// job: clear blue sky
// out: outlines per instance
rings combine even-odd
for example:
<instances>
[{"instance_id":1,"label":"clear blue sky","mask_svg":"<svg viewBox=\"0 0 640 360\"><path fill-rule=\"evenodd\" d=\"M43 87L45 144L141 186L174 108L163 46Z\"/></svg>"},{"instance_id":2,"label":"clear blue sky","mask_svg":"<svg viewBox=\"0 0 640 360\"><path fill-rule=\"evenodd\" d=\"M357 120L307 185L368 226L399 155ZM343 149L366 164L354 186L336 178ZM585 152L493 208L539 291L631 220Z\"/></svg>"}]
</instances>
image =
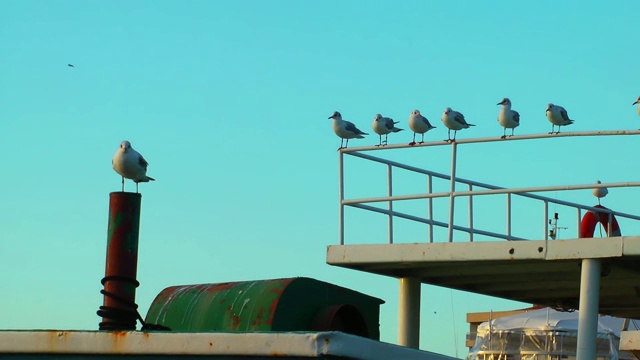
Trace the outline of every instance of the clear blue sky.
<instances>
[{"instance_id":1,"label":"clear blue sky","mask_svg":"<svg viewBox=\"0 0 640 360\"><path fill-rule=\"evenodd\" d=\"M96 329L100 319L94 314L102 301L100 279L104 274L108 194L120 188L120 177L111 169L111 159L121 140L127 140L149 160L149 174L158 181L140 186L143 197L140 246L138 302L143 314L157 293L170 285L301 276L313 277L386 299L381 318L382 340L396 343L397 280L326 266L326 245L337 243L337 139L327 118L335 109L369 133L376 112L400 120L403 127L411 110L420 109L438 128L426 136L431 140L444 139L447 133L439 118L446 106L462 111L476 127L459 133L460 138L502 135L496 118L501 97L510 97L522 123L515 134L548 132L551 126L543 114L548 101L565 106L576 123L566 130L639 129L640 119L631 104L639 94L637 24L640 2L532 1L528 2L404 1L49 1L7 0L0 2L0 140L2 155L0 218L0 328ZM627 154L637 149L637 138L626 137L611 140L599 138L542 140L460 147L459 176L504 186L530 186L638 180L640 173ZM525 305L428 286L423 286L422 348L452 355L464 355L465 313L470 311L503 310ZM385 242L384 217L348 212L348 242ZM448 148L389 152L393 156L445 173L449 168ZM353 172L354 182L366 184L350 193L368 195L368 188L384 191L384 171L377 173ZM502 197L477 222L489 228L504 229L504 202ZM634 198L611 193L604 204L629 213L635 210ZM398 227L397 242L424 241L424 228ZM540 234L541 222L514 230L516 235ZM589 191L556 196L593 203ZM410 131L390 135L390 143L411 141ZM575 234L575 215L567 212L566 232ZM377 144L375 135L349 145ZM397 187L397 193L414 193L408 180L407 188Z\"/></svg>"}]
</instances>

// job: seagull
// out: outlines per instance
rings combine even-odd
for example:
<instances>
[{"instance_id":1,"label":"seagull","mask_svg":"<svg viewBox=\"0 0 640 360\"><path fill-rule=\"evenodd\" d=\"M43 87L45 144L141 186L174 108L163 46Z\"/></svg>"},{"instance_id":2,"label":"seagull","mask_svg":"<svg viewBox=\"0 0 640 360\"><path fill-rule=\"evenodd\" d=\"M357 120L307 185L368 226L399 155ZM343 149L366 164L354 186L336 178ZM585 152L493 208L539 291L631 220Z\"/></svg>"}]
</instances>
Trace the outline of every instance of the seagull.
<instances>
[{"instance_id":1,"label":"seagull","mask_svg":"<svg viewBox=\"0 0 640 360\"><path fill-rule=\"evenodd\" d=\"M365 133L357 128L354 124L348 121L342 119L341 114L337 110L328 118L333 120L333 129L336 135L341 138L341 144L339 149L338 147L338 151L342 149L347 147L349 139L356 138L364 138L363 134L364 135L370 135L367 133ZM343 148L343 143L345 139L347 140Z\"/></svg>"},{"instance_id":2,"label":"seagull","mask_svg":"<svg viewBox=\"0 0 640 360\"><path fill-rule=\"evenodd\" d=\"M455 142L455 138L458 130L465 129L476 125L467 123L464 117L464 115L459 112L453 110L449 107L447 107L444 112L441 119L444 124L448 129L448 138L444 141L451 142ZM454 130L454 138L451 140L450 133L451 130Z\"/></svg>"},{"instance_id":3,"label":"seagull","mask_svg":"<svg viewBox=\"0 0 640 360\"><path fill-rule=\"evenodd\" d=\"M68 67L74 67L72 68L76 67L72 64L67 64Z\"/></svg>"},{"instance_id":4,"label":"seagull","mask_svg":"<svg viewBox=\"0 0 640 360\"><path fill-rule=\"evenodd\" d=\"M410 129L414 132L413 141L408 145L412 146L416 144L415 139L417 133L422 134L422 139L419 143L421 144L424 143L424 134L430 130L437 127L432 126L426 117L422 116L419 110L413 110L410 115L408 122Z\"/></svg>"},{"instance_id":5,"label":"seagull","mask_svg":"<svg viewBox=\"0 0 640 360\"><path fill-rule=\"evenodd\" d=\"M380 114L376 114L372 126L373 130L378 134L380 138L380 142L378 146L387 145L387 138L389 133L394 132L394 133L404 130L393 126L399 122L397 122L390 118L384 117ZM385 135L385 139L384 144L382 140L382 135Z\"/></svg>"},{"instance_id":6,"label":"seagull","mask_svg":"<svg viewBox=\"0 0 640 360\"><path fill-rule=\"evenodd\" d=\"M632 105L640 104L640 95L638 98ZM640 105L638 108L638 113L640 116Z\"/></svg>"},{"instance_id":7,"label":"seagull","mask_svg":"<svg viewBox=\"0 0 640 360\"><path fill-rule=\"evenodd\" d=\"M500 138L505 139L506 137L506 129L509 128L513 131L510 137L514 135L514 129L519 126L520 114L516 111L511 109L511 102L509 98L504 98L496 105L503 105L498 117L498 121L504 128L503 136Z\"/></svg>"},{"instance_id":8,"label":"seagull","mask_svg":"<svg viewBox=\"0 0 640 360\"><path fill-rule=\"evenodd\" d=\"M566 126L571 124L575 121L569 119L567 112L562 106L556 105L550 103L547 107L546 113L547 117L552 124L552 131L548 134L552 134L555 126L558 125L558 130L556 133L557 135L560 131L560 126Z\"/></svg>"},{"instance_id":9,"label":"seagull","mask_svg":"<svg viewBox=\"0 0 640 360\"><path fill-rule=\"evenodd\" d=\"M608 189L605 187L601 187L599 188L593 188L592 192L594 196L596 196L598 199L598 203L600 206L600 199L604 197L608 194ZM601 180L597 180L596 184L601 184Z\"/></svg>"},{"instance_id":10,"label":"seagull","mask_svg":"<svg viewBox=\"0 0 640 360\"><path fill-rule=\"evenodd\" d=\"M146 174L148 164L142 155L132 148L130 141L122 141L112 160L113 169L122 176L122 190L124 193L124 179L127 178L133 180L136 184L136 193L138 193L138 182L144 182L155 181L155 179L148 176Z\"/></svg>"}]
</instances>

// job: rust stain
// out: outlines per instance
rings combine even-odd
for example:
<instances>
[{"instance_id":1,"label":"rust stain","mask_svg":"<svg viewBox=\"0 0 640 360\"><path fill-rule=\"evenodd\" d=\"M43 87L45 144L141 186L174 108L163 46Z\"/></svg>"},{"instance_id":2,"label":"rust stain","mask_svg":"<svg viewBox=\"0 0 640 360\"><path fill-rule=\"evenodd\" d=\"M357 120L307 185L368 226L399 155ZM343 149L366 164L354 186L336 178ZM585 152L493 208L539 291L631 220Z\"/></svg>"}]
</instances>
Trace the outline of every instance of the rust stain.
<instances>
[{"instance_id":1,"label":"rust stain","mask_svg":"<svg viewBox=\"0 0 640 360\"><path fill-rule=\"evenodd\" d=\"M329 345L331 341L329 338L325 338L325 341L324 339L325 346Z\"/></svg>"},{"instance_id":2,"label":"rust stain","mask_svg":"<svg viewBox=\"0 0 640 360\"><path fill-rule=\"evenodd\" d=\"M274 357L286 357L289 356L285 353L282 353L274 351L274 352L271 353L271 356Z\"/></svg>"},{"instance_id":3,"label":"rust stain","mask_svg":"<svg viewBox=\"0 0 640 360\"><path fill-rule=\"evenodd\" d=\"M232 323L234 328L237 329L238 329L241 322L241 318L237 315L236 314L232 314Z\"/></svg>"}]
</instances>

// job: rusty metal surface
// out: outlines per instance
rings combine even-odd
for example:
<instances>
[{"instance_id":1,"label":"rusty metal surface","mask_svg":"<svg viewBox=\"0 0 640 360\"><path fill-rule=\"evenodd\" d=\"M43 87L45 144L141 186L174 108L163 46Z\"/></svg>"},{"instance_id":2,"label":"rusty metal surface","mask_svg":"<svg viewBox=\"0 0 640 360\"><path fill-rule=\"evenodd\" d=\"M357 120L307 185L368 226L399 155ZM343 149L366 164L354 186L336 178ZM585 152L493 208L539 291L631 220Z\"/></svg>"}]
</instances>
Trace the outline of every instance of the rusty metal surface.
<instances>
[{"instance_id":1,"label":"rusty metal surface","mask_svg":"<svg viewBox=\"0 0 640 360\"><path fill-rule=\"evenodd\" d=\"M583 258L602 258L603 269L600 284L599 313L613 316L640 318L640 237L614 237L610 238L560 240L547 241L538 240L511 242L435 243L328 246L327 264L393 277L418 277L422 283L440 286L533 304L578 309L580 286L580 265Z\"/></svg>"},{"instance_id":2,"label":"rusty metal surface","mask_svg":"<svg viewBox=\"0 0 640 360\"><path fill-rule=\"evenodd\" d=\"M155 299L147 312L146 321L167 326L176 331L300 331L339 330L346 331L375 339L379 339L379 306L383 301L355 291L313 279L300 277L296 278L277 279L209 284L175 286L164 289ZM343 319L362 319L359 324L348 326L340 324ZM335 306L342 306L340 312L327 312L326 309Z\"/></svg>"},{"instance_id":3,"label":"rusty metal surface","mask_svg":"<svg viewBox=\"0 0 640 360\"><path fill-rule=\"evenodd\" d=\"M410 359L421 360L450 360L454 358L430 352L410 349L338 332L280 333L169 333L86 331L65 331L44 330L40 331L0 331L0 353L3 357L32 355L41 359L46 355L54 355L58 360L67 356L75 360L80 355L105 356L112 355L132 355L138 359L143 356L153 358L171 355L172 358L179 357L198 356L222 359L229 358L256 359L278 357L293 358L308 358L366 360Z\"/></svg>"},{"instance_id":4,"label":"rusty metal surface","mask_svg":"<svg viewBox=\"0 0 640 360\"><path fill-rule=\"evenodd\" d=\"M115 296L104 295L103 307L112 312L121 312L130 313L135 310L135 292L138 285L136 280L137 274L137 267L141 197L139 193L115 192L110 193L108 232L104 285L104 291ZM118 329L125 330L135 330L135 314L133 320L124 321L104 316L99 328L114 330Z\"/></svg>"}]
</instances>

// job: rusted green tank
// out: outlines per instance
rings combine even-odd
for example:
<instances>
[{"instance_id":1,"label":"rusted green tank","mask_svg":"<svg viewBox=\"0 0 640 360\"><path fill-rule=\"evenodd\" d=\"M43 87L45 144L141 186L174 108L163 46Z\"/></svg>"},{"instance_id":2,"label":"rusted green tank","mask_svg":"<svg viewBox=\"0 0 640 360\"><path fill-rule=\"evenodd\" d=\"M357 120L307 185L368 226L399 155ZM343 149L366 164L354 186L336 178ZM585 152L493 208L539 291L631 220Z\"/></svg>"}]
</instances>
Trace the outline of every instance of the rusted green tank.
<instances>
[{"instance_id":1,"label":"rusted green tank","mask_svg":"<svg viewBox=\"0 0 640 360\"><path fill-rule=\"evenodd\" d=\"M291 278L210 284L174 286L164 289L155 299L151 305L145 320L149 323L164 325L175 331L213 331L236 332L271 331L340 331L379 340L379 315L380 305L385 301L352 290L309 278Z\"/></svg>"}]
</instances>

